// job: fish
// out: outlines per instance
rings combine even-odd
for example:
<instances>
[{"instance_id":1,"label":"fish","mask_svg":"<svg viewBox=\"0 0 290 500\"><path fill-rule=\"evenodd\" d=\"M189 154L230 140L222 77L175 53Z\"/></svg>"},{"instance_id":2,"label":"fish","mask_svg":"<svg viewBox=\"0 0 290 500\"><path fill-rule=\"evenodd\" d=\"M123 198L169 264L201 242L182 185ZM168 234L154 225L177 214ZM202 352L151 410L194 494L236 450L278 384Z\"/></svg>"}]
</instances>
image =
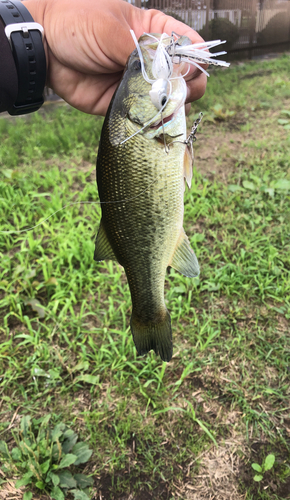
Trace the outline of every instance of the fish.
<instances>
[{"instance_id":1,"label":"fish","mask_svg":"<svg viewBox=\"0 0 290 500\"><path fill-rule=\"evenodd\" d=\"M132 300L131 331L138 355L143 355L152 350L164 361L170 362L173 352L171 318L164 299L164 285L166 273L169 266L189 277L197 277L200 271L197 258L183 229L185 180L190 188L192 173L192 149L186 139L186 120L185 113L186 85L183 75L188 67L175 52L171 37L160 34L145 34L140 37L135 49L129 57L120 83L112 99L103 124L97 158L97 182L102 214L95 244L94 260L98 262L107 259L116 260L124 269L128 282ZM193 42L182 36L182 47Z\"/></svg>"}]
</instances>

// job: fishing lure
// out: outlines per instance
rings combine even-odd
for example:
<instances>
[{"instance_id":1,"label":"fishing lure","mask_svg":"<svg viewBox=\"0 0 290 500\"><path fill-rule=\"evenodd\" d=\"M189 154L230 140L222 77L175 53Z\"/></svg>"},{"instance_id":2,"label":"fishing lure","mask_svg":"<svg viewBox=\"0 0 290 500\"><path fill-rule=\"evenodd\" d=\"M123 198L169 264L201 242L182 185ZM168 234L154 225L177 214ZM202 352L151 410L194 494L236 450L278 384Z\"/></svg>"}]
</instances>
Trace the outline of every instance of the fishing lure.
<instances>
[{"instance_id":1,"label":"fishing lure","mask_svg":"<svg viewBox=\"0 0 290 500\"><path fill-rule=\"evenodd\" d=\"M152 63L152 69L153 79L149 77L146 71L142 52L134 31L130 30L131 35L134 41L139 56L143 78L152 85L149 94L152 103L158 111L143 127L119 144L123 144L155 122L160 113L162 124L163 120L162 113L171 98L172 88L172 80L177 79L183 79L189 73L190 65L194 65L208 77L211 75L199 64L211 64L217 66L227 67L231 64L225 61L213 59L218 56L225 55L227 51L222 51L215 53L210 53L209 50L214 47L226 43L226 41L217 40L192 44L188 44L188 38L172 32L171 37L165 33L161 35L160 39L151 34L143 33L158 43ZM174 64L179 64L183 62L189 65L188 71L182 76L173 77ZM192 131L185 143L188 144L192 136ZM165 143L165 150L168 154L168 147Z\"/></svg>"}]
</instances>

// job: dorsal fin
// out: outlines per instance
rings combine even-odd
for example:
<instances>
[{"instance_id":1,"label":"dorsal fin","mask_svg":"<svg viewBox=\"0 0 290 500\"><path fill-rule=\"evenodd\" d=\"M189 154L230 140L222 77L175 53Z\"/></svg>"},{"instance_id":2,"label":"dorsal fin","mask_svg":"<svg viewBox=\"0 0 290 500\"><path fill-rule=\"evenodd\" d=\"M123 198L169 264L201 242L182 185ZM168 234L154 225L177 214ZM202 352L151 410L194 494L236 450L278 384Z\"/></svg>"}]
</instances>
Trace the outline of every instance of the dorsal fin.
<instances>
[{"instance_id":1,"label":"dorsal fin","mask_svg":"<svg viewBox=\"0 0 290 500\"><path fill-rule=\"evenodd\" d=\"M114 252L109 242L103 226L102 219L100 225L95 244L94 260L97 261L101 261L106 259L117 260L115 256Z\"/></svg>"},{"instance_id":2,"label":"dorsal fin","mask_svg":"<svg viewBox=\"0 0 290 500\"><path fill-rule=\"evenodd\" d=\"M199 275L200 271L198 261L196 256L193 250L191 249L189 241L187 236L182 228L179 239L176 246L172 259L169 265L184 275L190 277L195 277Z\"/></svg>"}]
</instances>

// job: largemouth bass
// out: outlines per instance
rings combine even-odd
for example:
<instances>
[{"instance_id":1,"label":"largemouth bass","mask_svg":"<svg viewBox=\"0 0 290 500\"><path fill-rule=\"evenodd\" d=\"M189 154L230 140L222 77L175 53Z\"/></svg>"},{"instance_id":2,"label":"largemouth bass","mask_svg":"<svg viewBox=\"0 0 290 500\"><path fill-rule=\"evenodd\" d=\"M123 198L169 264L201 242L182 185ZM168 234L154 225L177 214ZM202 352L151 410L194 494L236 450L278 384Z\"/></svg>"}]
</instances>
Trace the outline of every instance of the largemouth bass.
<instances>
[{"instance_id":1,"label":"largemouth bass","mask_svg":"<svg viewBox=\"0 0 290 500\"><path fill-rule=\"evenodd\" d=\"M170 80L162 84L163 92L156 91L152 100L152 83L155 79L152 66L156 60L156 52L160 46L160 35L143 35L139 40L139 48L130 55L120 84L113 97L103 125L97 160L97 181L102 210L102 218L96 241L94 260L99 261L110 258L123 265L129 284L133 306L130 325L137 352L141 355L153 349L165 361L170 361L172 354L171 318L164 301L164 283L167 266L172 267L186 276L194 277L199 275L198 262L183 228L185 178L190 186L192 171L192 160L190 148L184 142L186 138L186 124L184 104L186 96L186 83L181 75L188 68L184 63L174 64ZM162 39L163 46L169 46L171 37ZM184 43L192 44L187 38Z\"/></svg>"}]
</instances>

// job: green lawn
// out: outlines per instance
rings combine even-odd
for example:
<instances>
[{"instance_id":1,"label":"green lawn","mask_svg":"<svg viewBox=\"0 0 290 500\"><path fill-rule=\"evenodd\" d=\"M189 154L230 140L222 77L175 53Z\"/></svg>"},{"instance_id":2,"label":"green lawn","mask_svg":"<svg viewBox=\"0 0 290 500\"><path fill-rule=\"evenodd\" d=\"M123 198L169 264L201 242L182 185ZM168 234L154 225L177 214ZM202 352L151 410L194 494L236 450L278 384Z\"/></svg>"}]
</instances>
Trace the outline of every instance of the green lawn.
<instances>
[{"instance_id":1,"label":"green lawn","mask_svg":"<svg viewBox=\"0 0 290 500\"><path fill-rule=\"evenodd\" d=\"M90 499L143 500L210 500L277 500L290 498L290 308L290 55L284 55L276 59L233 65L229 69L212 71L205 97L193 105L188 127L200 111L205 112L195 145L195 167L191 190L186 189L184 226L201 265L201 278L193 280L180 275L172 269L166 279L166 299L173 326L174 356L168 365L153 353L138 358L129 329L131 306L129 289L122 268L111 261L99 264L93 261L94 241L100 219L95 173L95 160L102 123L101 119L80 113L65 105L43 107L41 111L26 118L0 118L0 440L7 442L9 450L16 446L17 430L24 415L30 416L35 430L39 424L38 419L51 414L50 426L63 422L94 450L90 460L80 466L82 473L93 476L94 486L87 493ZM16 488L15 483L22 475L15 459L7 457L0 452L0 498L22 498L25 490L33 500L51 498L36 487ZM268 454L275 454L275 464L257 483L251 463L262 464Z\"/></svg>"}]
</instances>

